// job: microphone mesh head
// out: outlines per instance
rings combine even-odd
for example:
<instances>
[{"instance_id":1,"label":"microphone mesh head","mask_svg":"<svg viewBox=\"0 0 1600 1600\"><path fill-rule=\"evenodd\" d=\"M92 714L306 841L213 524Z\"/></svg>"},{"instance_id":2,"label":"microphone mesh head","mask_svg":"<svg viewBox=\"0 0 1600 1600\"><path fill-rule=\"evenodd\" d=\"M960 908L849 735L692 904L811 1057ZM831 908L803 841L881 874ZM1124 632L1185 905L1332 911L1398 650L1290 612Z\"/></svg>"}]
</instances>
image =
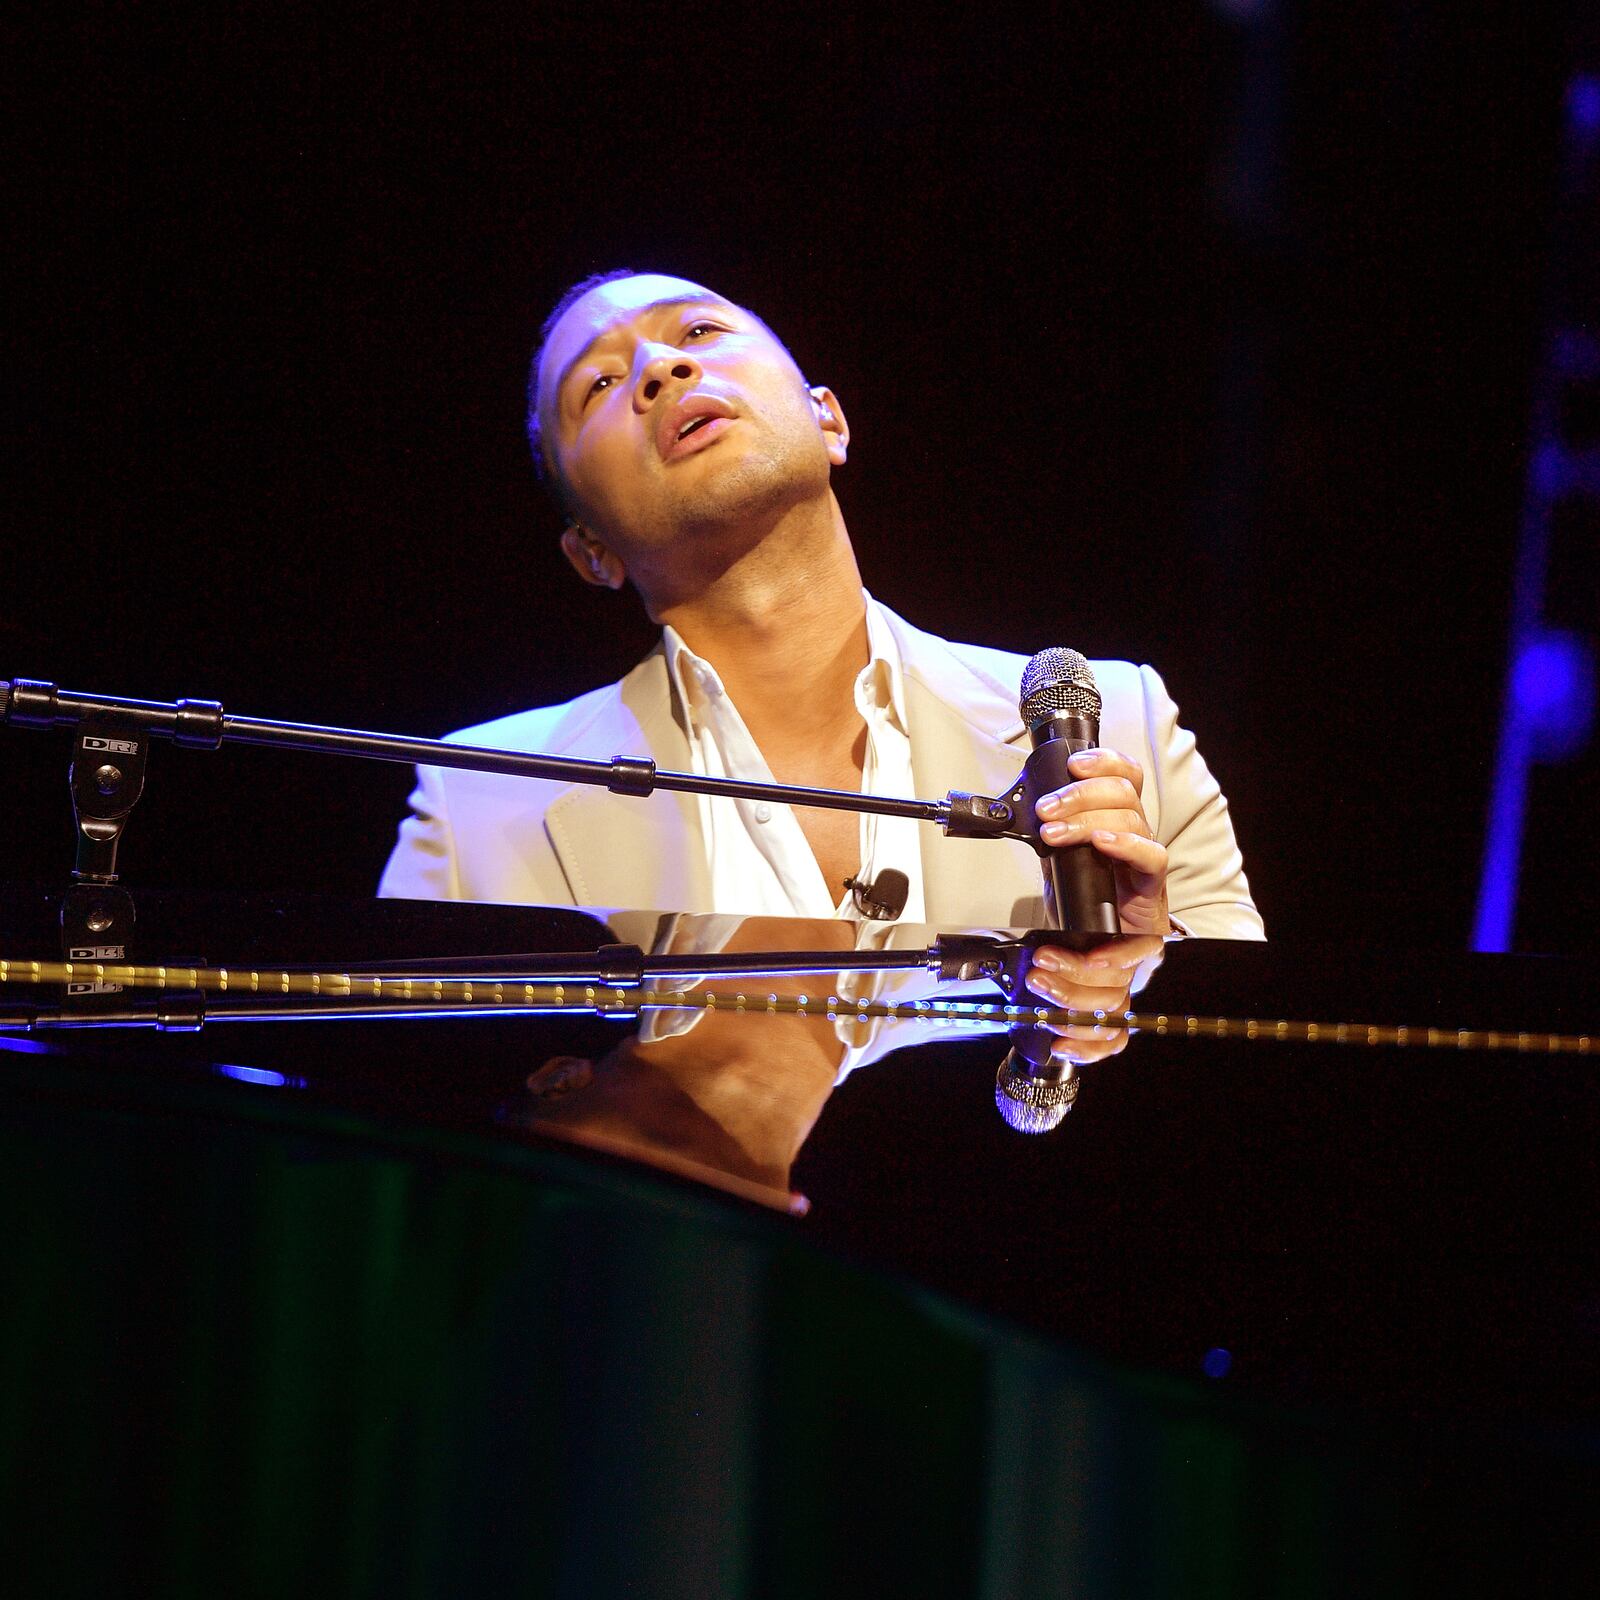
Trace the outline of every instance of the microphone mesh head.
<instances>
[{"instance_id":1,"label":"microphone mesh head","mask_svg":"<svg viewBox=\"0 0 1600 1600\"><path fill-rule=\"evenodd\" d=\"M1075 1072L1058 1081L1030 1076L1024 1069L1028 1064L1013 1051L1003 1061L997 1074L995 1095L996 1105L1004 1121L1015 1131L1026 1134L1050 1132L1064 1120L1078 1094L1080 1080Z\"/></svg>"},{"instance_id":2,"label":"microphone mesh head","mask_svg":"<svg viewBox=\"0 0 1600 1600\"><path fill-rule=\"evenodd\" d=\"M1053 646L1033 656L1025 668L1021 683L1021 713L1023 720L1031 726L1058 714L1069 714L1098 719L1101 709L1101 698L1088 662L1079 651Z\"/></svg>"}]
</instances>

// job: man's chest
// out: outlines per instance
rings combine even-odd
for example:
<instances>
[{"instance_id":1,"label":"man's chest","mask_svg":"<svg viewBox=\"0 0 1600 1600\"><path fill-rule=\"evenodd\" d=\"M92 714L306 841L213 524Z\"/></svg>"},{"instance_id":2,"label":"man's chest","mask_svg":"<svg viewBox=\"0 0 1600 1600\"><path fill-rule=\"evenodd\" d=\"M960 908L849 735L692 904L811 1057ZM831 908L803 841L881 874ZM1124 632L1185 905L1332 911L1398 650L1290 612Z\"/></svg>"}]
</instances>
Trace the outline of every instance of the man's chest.
<instances>
[{"instance_id":1,"label":"man's chest","mask_svg":"<svg viewBox=\"0 0 1600 1600\"><path fill-rule=\"evenodd\" d=\"M861 792L867 737L865 726L859 723L838 738L809 748L777 746L763 752L775 780L781 784ZM843 891L844 880L856 875L861 865L861 813L828 808L795 806L794 817L822 875L830 897L836 902Z\"/></svg>"}]
</instances>

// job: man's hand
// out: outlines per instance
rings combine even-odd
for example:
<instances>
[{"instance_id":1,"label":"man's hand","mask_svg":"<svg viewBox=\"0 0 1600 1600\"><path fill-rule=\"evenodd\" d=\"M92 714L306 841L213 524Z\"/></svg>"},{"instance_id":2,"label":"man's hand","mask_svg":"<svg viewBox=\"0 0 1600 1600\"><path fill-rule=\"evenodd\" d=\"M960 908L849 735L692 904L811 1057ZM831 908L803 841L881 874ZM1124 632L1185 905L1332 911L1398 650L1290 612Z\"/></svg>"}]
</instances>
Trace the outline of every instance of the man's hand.
<instances>
[{"instance_id":1,"label":"man's hand","mask_svg":"<svg viewBox=\"0 0 1600 1600\"><path fill-rule=\"evenodd\" d=\"M1144 963L1161 959L1165 945L1160 935L1126 937L1079 953L1052 944L1037 947L1026 980L1027 986L1050 1004L1118 1016L1127 1011L1136 970ZM1078 1063L1096 1061L1122 1052L1130 1038L1126 1027L1084 1023L1061 1026L1047 1025L1060 1041L1052 1048L1053 1055Z\"/></svg>"},{"instance_id":2,"label":"man's hand","mask_svg":"<svg viewBox=\"0 0 1600 1600\"><path fill-rule=\"evenodd\" d=\"M1036 806L1042 842L1055 847L1087 843L1114 862L1120 922L1124 933L1163 935L1171 930L1166 897L1167 850L1153 838L1141 804L1142 770L1134 759L1107 748L1078 751L1068 762L1076 781L1039 799Z\"/></svg>"}]
</instances>

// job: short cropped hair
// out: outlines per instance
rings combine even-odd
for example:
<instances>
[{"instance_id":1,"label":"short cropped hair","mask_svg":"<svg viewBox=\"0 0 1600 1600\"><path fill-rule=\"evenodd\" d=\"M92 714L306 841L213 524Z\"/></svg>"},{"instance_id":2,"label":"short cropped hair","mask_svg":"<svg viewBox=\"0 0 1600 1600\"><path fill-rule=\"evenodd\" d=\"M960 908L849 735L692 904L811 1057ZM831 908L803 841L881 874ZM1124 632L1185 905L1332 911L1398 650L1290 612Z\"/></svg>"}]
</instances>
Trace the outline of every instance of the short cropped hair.
<instances>
[{"instance_id":1,"label":"short cropped hair","mask_svg":"<svg viewBox=\"0 0 1600 1600\"><path fill-rule=\"evenodd\" d=\"M546 453L539 411L538 379L543 352L556 325L571 307L593 289L612 282L639 275L633 268L619 268L610 271L593 274L569 286L561 295L541 325L539 339L533 354L528 384L526 429L536 474L540 481L556 489L559 480Z\"/></svg>"}]
</instances>

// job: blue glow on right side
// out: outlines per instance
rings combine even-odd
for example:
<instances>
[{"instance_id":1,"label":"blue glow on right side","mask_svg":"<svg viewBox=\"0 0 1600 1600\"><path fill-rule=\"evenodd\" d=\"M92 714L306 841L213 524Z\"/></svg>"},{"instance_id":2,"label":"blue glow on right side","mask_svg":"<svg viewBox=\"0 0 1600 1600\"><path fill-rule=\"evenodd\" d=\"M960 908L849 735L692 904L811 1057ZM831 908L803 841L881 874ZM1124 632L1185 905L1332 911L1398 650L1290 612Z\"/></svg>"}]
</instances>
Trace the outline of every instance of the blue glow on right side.
<instances>
[{"instance_id":1,"label":"blue glow on right side","mask_svg":"<svg viewBox=\"0 0 1600 1600\"><path fill-rule=\"evenodd\" d=\"M1581 134L1592 135L1600 131L1600 78L1580 73L1569 83L1567 97L1567 112L1573 128Z\"/></svg>"},{"instance_id":2,"label":"blue glow on right side","mask_svg":"<svg viewBox=\"0 0 1600 1600\"><path fill-rule=\"evenodd\" d=\"M1595 712L1595 662L1592 648L1584 638L1568 631L1544 630L1527 639L1518 653L1512 669L1511 690L1516 713L1524 720L1534 740L1536 756L1557 760L1577 753L1587 743Z\"/></svg>"},{"instance_id":3,"label":"blue glow on right side","mask_svg":"<svg viewBox=\"0 0 1600 1600\"><path fill-rule=\"evenodd\" d=\"M1503 952L1512 948L1531 765L1537 761L1560 761L1580 752L1592 735L1596 705L1595 641L1570 632L1540 626L1541 596L1553 503L1570 488L1581 488L1574 475L1574 461L1558 440L1547 437L1536 441L1529 464L1528 488L1512 602L1510 667L1491 790L1472 949L1482 952ZM1579 72L1568 81L1565 97L1569 162L1587 162L1600 132L1600 75ZM1556 330L1557 367L1565 366L1580 332Z\"/></svg>"},{"instance_id":4,"label":"blue glow on right side","mask_svg":"<svg viewBox=\"0 0 1600 1600\"><path fill-rule=\"evenodd\" d=\"M1535 760L1561 760L1581 751L1592 733L1596 706L1596 665L1593 644L1576 634L1543 628L1527 635L1516 649L1511 670L1507 709L1491 792L1483 871L1471 947L1478 952L1507 952L1512 944L1530 768Z\"/></svg>"}]
</instances>

